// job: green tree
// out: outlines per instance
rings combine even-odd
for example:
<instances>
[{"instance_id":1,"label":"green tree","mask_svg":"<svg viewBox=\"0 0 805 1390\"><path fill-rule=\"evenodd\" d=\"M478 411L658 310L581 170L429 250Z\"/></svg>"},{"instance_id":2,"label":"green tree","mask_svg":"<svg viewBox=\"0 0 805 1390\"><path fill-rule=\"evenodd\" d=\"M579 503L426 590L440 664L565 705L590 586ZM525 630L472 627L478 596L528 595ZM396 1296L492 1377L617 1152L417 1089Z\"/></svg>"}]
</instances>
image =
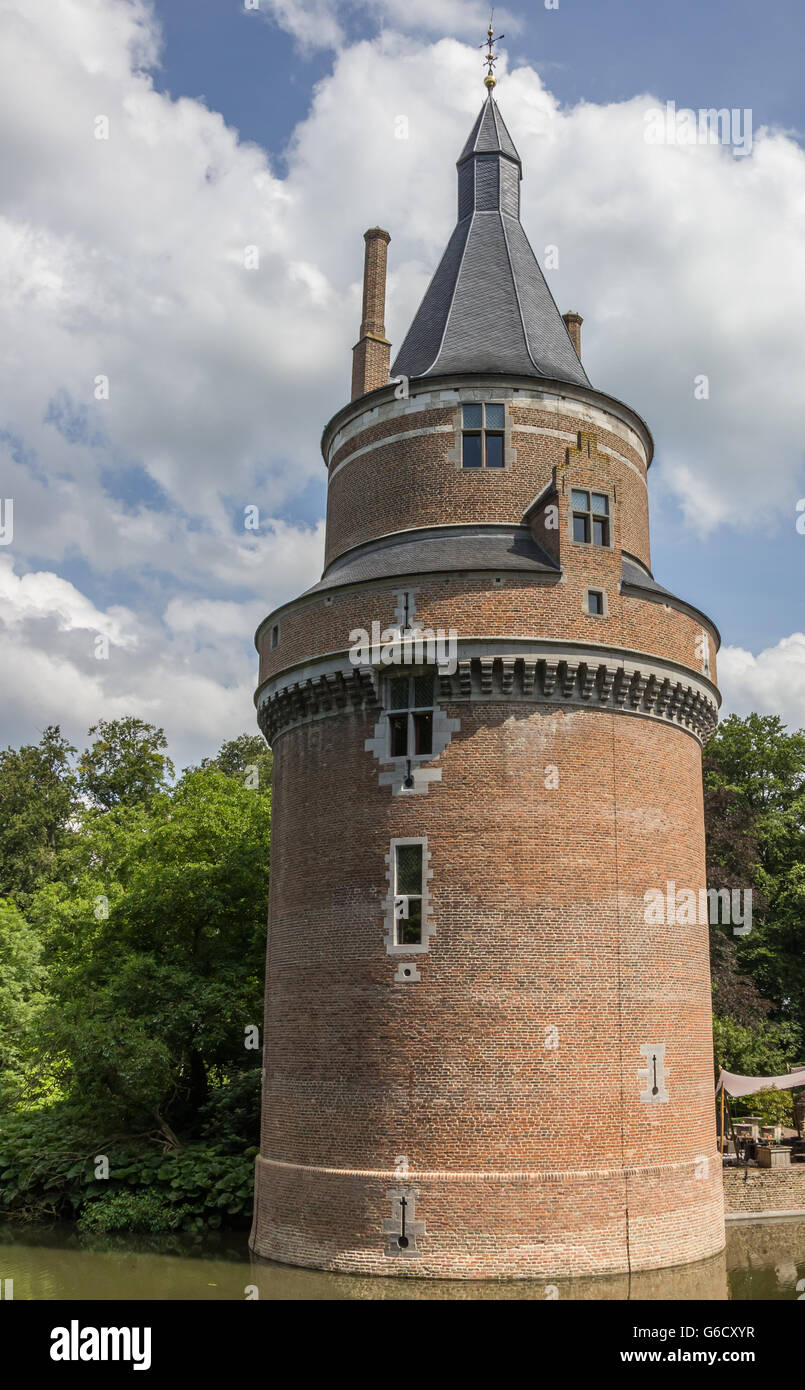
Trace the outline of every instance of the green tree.
<instances>
[{"instance_id":1,"label":"green tree","mask_svg":"<svg viewBox=\"0 0 805 1390\"><path fill-rule=\"evenodd\" d=\"M48 726L38 745L25 745L17 750L9 748L0 753L0 892L24 899L39 883L53 876L57 853L69 839L76 810L76 783L70 761L76 750L63 737L58 726Z\"/></svg>"},{"instance_id":2,"label":"green tree","mask_svg":"<svg viewBox=\"0 0 805 1390\"><path fill-rule=\"evenodd\" d=\"M187 773L171 792L155 795L147 807L120 805L115 817L95 813L86 818L80 848L70 852L62 885L51 885L32 903L32 919L39 924L54 964L56 1005L49 1016L45 1050L69 1096L116 1124L142 1127L151 1123L170 1140L178 1132L193 1133L213 1085L223 1084L246 1067L259 1066L259 1051L246 1051L246 1028L261 1024L271 800L211 767Z\"/></svg>"},{"instance_id":3,"label":"green tree","mask_svg":"<svg viewBox=\"0 0 805 1390\"><path fill-rule=\"evenodd\" d=\"M726 719L705 749L704 774L709 886L753 889L753 926L749 936L736 938L728 928L712 928L711 939L715 1010L724 1025L745 1027L760 1047L763 1037L773 1042L776 1061L754 1062L755 1075L772 1074L798 1058L805 1035L805 732L789 733L778 717L752 714L743 719L733 715ZM728 1066L728 1070L747 1070L746 1058L741 1065Z\"/></svg>"},{"instance_id":4,"label":"green tree","mask_svg":"<svg viewBox=\"0 0 805 1390\"><path fill-rule=\"evenodd\" d=\"M215 758L202 760L201 768L209 767L216 768L228 776L238 778L251 788L264 792L270 789L273 775L273 759L271 751L261 735L243 733L234 739L224 742Z\"/></svg>"},{"instance_id":5,"label":"green tree","mask_svg":"<svg viewBox=\"0 0 805 1390\"><path fill-rule=\"evenodd\" d=\"M18 1102L30 1093L34 1084L38 1037L46 1000L44 992L45 972L42 962L42 945L36 933L10 901L0 899L0 1110Z\"/></svg>"},{"instance_id":6,"label":"green tree","mask_svg":"<svg viewBox=\"0 0 805 1390\"><path fill-rule=\"evenodd\" d=\"M96 735L94 742L83 753L79 762L79 789L94 807L104 810L112 810L124 804L146 803L158 792L166 788L174 774L174 765L163 751L167 746L167 740L162 729L131 716L115 720L101 720L89 730L90 737Z\"/></svg>"}]
</instances>

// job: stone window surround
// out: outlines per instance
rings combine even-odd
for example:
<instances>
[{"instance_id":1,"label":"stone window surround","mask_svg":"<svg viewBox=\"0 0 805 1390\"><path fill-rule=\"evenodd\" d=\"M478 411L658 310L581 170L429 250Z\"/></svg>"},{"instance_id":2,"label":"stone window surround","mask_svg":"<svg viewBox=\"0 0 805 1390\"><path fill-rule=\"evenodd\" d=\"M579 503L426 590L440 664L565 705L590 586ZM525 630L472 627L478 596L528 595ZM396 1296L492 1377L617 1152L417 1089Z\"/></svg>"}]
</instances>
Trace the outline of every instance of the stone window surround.
<instances>
[{"instance_id":1,"label":"stone window surround","mask_svg":"<svg viewBox=\"0 0 805 1390\"><path fill-rule=\"evenodd\" d=\"M609 612L608 595L605 589L592 585L584 588L584 595L582 603L582 608L585 615L592 618L597 619L605 618L609 616ZM593 593L600 595L603 601L601 613L594 613L590 611L589 604L589 596Z\"/></svg>"},{"instance_id":2,"label":"stone window surround","mask_svg":"<svg viewBox=\"0 0 805 1390\"><path fill-rule=\"evenodd\" d=\"M571 544L582 548L589 552L614 550L614 510L617 503L616 490L613 483L590 485L576 484L572 478L567 478L568 513L567 524L568 537ZM587 541L576 540L573 533L574 508L571 494L574 490L602 496L606 495L608 500L608 509L607 518L608 522L609 542L606 546L597 545L592 539L592 511L591 514L591 539Z\"/></svg>"},{"instance_id":3,"label":"stone window surround","mask_svg":"<svg viewBox=\"0 0 805 1390\"><path fill-rule=\"evenodd\" d=\"M426 766L438 760L460 727L460 720L448 718L436 699L439 675L435 667L407 666L390 666L376 676L381 702L380 720L374 726L372 738L365 740L364 748L374 755L381 769L378 780L380 786L390 785L394 796L426 795L431 782L441 781L442 771L440 767ZM423 754L410 753L404 756L392 756L389 747L389 715L391 711L389 701L389 683L395 676L428 674L433 670L434 692L431 753ZM409 769L413 786L405 787Z\"/></svg>"},{"instance_id":4,"label":"stone window surround","mask_svg":"<svg viewBox=\"0 0 805 1390\"><path fill-rule=\"evenodd\" d=\"M391 750L391 721L393 716L405 714L407 721L407 747L412 750L415 740L414 715L430 713L434 716L436 683L437 674L435 668L432 670L433 694L432 702L427 705L417 705L410 702L416 697L411 692L411 683L415 678L425 675L431 675L431 669L419 667L415 669L395 666L390 668L384 678L386 701L384 706L387 722L387 756L385 761L391 764L405 765L410 761L413 769L414 759L426 760L432 757L432 753L417 754L411 751L401 755L392 755ZM388 702L388 691L391 681L405 678L408 682L408 702L405 707L392 710Z\"/></svg>"},{"instance_id":5,"label":"stone window surround","mask_svg":"<svg viewBox=\"0 0 805 1390\"><path fill-rule=\"evenodd\" d=\"M390 842L389 851L385 856L387 885L387 894L383 903L384 913L386 953L390 955L422 955L429 951L430 938L435 934L435 927L431 920L433 913L429 884L434 872L429 866L431 857L426 836L393 837ZM420 944L398 943L396 937L394 866L396 847L407 845L420 845L422 849L422 938Z\"/></svg>"},{"instance_id":6,"label":"stone window surround","mask_svg":"<svg viewBox=\"0 0 805 1390\"><path fill-rule=\"evenodd\" d=\"M510 408L512 401L510 397L504 395L490 387L486 390L472 389L456 391L457 406L453 419L454 443L447 453L447 464L453 464L455 470L463 476L490 475L506 475L517 463L517 451L513 443L513 428ZM463 436L464 432L462 407L466 404L500 404L504 405L503 456L503 467L488 468L484 463L480 468L464 468L463 463Z\"/></svg>"},{"instance_id":7,"label":"stone window surround","mask_svg":"<svg viewBox=\"0 0 805 1390\"><path fill-rule=\"evenodd\" d=\"M488 435L503 436L502 453L502 463L500 467L493 466L491 471L502 472L506 471L508 457L507 448L511 432L507 401L502 399L479 402L463 402L459 408L459 415L461 422L462 445L461 450L463 472L479 473L490 467L486 461L486 439ZM478 468L465 466L463 444L465 436L478 436L481 441L481 460ZM503 429L487 426L487 410L488 406L502 406L504 414L504 424ZM464 418L464 410L466 405L481 405L481 424L477 428L466 424ZM449 454L447 461L451 461Z\"/></svg>"}]
</instances>

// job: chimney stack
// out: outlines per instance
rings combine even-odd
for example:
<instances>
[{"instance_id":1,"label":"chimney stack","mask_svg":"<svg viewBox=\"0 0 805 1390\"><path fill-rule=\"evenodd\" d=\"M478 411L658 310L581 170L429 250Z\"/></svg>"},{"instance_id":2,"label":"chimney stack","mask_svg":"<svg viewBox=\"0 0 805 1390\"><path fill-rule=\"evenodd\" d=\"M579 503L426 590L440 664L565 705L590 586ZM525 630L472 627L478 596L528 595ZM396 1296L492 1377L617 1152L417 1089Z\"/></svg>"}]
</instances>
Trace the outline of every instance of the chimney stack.
<instances>
[{"instance_id":1,"label":"chimney stack","mask_svg":"<svg viewBox=\"0 0 805 1390\"><path fill-rule=\"evenodd\" d=\"M581 326L584 320L579 314L574 311L569 311L562 316L577 355L581 361Z\"/></svg>"},{"instance_id":2,"label":"chimney stack","mask_svg":"<svg viewBox=\"0 0 805 1390\"><path fill-rule=\"evenodd\" d=\"M384 321L385 303L387 248L391 235L379 226L364 232L365 248L362 321L359 340L353 349L352 400L388 383L390 359L390 342L386 339Z\"/></svg>"}]
</instances>

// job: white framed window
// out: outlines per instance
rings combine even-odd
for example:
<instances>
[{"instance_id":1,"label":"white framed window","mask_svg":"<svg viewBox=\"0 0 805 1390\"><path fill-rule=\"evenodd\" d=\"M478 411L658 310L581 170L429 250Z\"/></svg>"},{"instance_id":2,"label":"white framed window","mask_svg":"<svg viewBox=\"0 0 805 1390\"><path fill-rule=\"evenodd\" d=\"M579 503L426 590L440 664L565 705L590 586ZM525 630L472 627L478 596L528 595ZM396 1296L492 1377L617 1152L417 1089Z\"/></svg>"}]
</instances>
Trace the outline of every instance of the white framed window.
<instances>
[{"instance_id":1,"label":"white framed window","mask_svg":"<svg viewBox=\"0 0 805 1390\"><path fill-rule=\"evenodd\" d=\"M422 914L424 887L424 847L421 841L398 842L394 846L392 873L393 877L395 940L397 946L422 945Z\"/></svg>"},{"instance_id":2,"label":"white framed window","mask_svg":"<svg viewBox=\"0 0 805 1390\"><path fill-rule=\"evenodd\" d=\"M391 840L387 861L388 894L386 901L386 946L388 954L421 954L429 951L429 937L435 932L430 920L431 914L429 884L432 873L428 866L430 859L427 837L397 837Z\"/></svg>"}]
</instances>

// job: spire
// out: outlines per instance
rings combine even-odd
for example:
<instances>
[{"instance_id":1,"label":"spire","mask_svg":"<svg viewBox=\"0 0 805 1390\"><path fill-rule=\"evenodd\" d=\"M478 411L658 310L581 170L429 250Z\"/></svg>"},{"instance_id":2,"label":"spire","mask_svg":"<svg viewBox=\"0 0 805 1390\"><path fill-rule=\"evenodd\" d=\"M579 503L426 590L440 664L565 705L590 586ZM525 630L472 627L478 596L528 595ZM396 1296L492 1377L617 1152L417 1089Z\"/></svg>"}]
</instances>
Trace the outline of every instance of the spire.
<instances>
[{"instance_id":1,"label":"spire","mask_svg":"<svg viewBox=\"0 0 805 1390\"><path fill-rule=\"evenodd\" d=\"M391 374L413 377L469 372L490 372L558 379L582 385L590 384L520 221L521 160L492 94L489 78L487 96L458 160L458 220L446 250L393 365Z\"/></svg>"}]
</instances>

